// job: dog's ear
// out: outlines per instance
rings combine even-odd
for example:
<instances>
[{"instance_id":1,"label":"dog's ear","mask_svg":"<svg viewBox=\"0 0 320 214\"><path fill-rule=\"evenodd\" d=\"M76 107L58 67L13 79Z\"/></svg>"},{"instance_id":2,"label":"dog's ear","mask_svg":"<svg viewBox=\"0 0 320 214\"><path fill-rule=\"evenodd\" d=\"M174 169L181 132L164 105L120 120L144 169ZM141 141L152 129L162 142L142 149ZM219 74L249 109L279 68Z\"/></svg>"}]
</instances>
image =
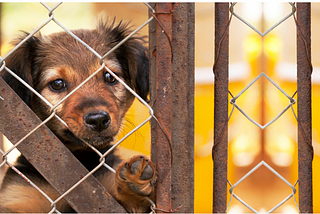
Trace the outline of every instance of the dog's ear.
<instances>
[{"instance_id":1,"label":"dog's ear","mask_svg":"<svg viewBox=\"0 0 320 214\"><path fill-rule=\"evenodd\" d=\"M117 48L114 52L124 72L124 77L130 84L133 88L144 100L148 101L149 87L149 63L148 52L147 48L143 45L145 42L143 38L135 35L130 37L127 41ZM125 23L121 22L119 24L115 24L115 19L110 23L106 17L102 17L99 21L98 28L98 32L102 33L106 41L113 47L124 39L132 32L129 23Z\"/></svg>"},{"instance_id":2,"label":"dog's ear","mask_svg":"<svg viewBox=\"0 0 320 214\"><path fill-rule=\"evenodd\" d=\"M124 60L126 59L128 64L128 70L131 80L131 84L137 93L146 101L148 101L149 87L149 60L146 48L142 44L140 38L131 38L125 43L124 43L122 48L120 48L117 55Z\"/></svg>"},{"instance_id":3,"label":"dog's ear","mask_svg":"<svg viewBox=\"0 0 320 214\"><path fill-rule=\"evenodd\" d=\"M40 42L38 38L33 36L25 42L6 58L5 61L6 67L8 68L16 74L21 78L28 84L33 87L32 74L33 65L37 47ZM24 101L30 106L32 93L19 81L7 71L3 71L2 77ZM14 42L14 45L18 45L23 39L27 37L27 32L25 35L21 37Z\"/></svg>"}]
</instances>

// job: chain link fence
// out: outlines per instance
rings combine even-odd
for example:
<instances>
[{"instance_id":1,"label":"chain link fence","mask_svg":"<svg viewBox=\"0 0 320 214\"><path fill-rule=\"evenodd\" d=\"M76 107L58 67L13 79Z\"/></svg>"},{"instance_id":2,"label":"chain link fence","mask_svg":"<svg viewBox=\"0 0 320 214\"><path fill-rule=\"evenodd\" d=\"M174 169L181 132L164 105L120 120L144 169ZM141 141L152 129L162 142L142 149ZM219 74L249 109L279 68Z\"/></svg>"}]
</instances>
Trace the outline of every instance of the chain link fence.
<instances>
[{"instance_id":1,"label":"chain link fence","mask_svg":"<svg viewBox=\"0 0 320 214\"><path fill-rule=\"evenodd\" d=\"M292 12L280 20L269 29L262 33L235 12L235 3L227 4L229 3L216 3L216 23L215 28L216 32L215 59L213 70L215 77L215 131L213 153L214 165L214 175L213 212L227 212L232 199L235 198L254 213L258 213L257 211L234 193L235 188L244 180L261 166L265 166L292 189L292 193L282 201L266 213L273 212L292 197L293 197L298 210L303 213L312 212L312 170L313 148L311 142L311 96L310 92L311 88L311 79L312 67L310 55L310 4L306 3L298 3L297 6L293 3L289 3L292 8ZM291 96L289 95L270 78L264 73L260 74L237 95L235 97L228 89L228 32L231 20L233 15L248 26L262 37L266 35L287 19L291 17L295 20L297 30L298 64L298 90ZM236 108L249 120L261 129L264 129L279 119L284 112L291 108L294 116L298 122L299 168L299 179L292 185L263 160L238 181L233 185L228 181L230 187L229 191L231 195L229 203L226 211L226 193L227 167L226 162L228 142L227 135L227 124L232 115L234 108ZM251 86L257 82L263 76L288 98L289 103L276 117L266 124L260 124L254 120L236 104L236 100ZM231 96L230 104L233 106L229 117L226 101L228 98L228 92ZM300 209L295 198L296 189L295 186L299 183L299 187ZM292 106L296 103L294 98L298 92L298 118ZM229 10L232 15L229 17ZM295 14L297 10L297 20Z\"/></svg>"}]
</instances>

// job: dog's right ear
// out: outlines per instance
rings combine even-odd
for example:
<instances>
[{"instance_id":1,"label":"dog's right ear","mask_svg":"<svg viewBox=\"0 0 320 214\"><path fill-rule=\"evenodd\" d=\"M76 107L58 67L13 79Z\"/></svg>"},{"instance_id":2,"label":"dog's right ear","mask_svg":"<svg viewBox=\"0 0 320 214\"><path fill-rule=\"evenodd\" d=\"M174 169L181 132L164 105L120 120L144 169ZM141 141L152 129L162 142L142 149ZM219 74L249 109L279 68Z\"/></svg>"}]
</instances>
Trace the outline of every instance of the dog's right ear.
<instances>
[{"instance_id":1,"label":"dog's right ear","mask_svg":"<svg viewBox=\"0 0 320 214\"><path fill-rule=\"evenodd\" d=\"M28 84L33 87L32 73L34 66L36 53L39 45L40 41L37 37L33 36L25 42L6 58L5 61L6 67L8 68L16 74L21 78ZM31 91L18 80L7 71L3 70L1 76L20 97L25 101L29 107L31 103L31 98L32 94ZM26 34L14 42L14 45L17 45L24 39L28 36L28 33L24 33Z\"/></svg>"}]
</instances>

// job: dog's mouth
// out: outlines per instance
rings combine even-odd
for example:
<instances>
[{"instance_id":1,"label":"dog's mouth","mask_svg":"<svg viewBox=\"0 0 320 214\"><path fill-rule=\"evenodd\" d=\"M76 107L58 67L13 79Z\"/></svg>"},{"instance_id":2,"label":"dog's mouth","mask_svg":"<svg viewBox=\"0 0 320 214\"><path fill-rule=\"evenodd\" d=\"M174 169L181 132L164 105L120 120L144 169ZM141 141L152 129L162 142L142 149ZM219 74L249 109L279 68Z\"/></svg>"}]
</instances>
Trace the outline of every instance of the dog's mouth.
<instances>
[{"instance_id":1,"label":"dog's mouth","mask_svg":"<svg viewBox=\"0 0 320 214\"><path fill-rule=\"evenodd\" d=\"M72 148L77 147L86 148L90 147L87 144L91 145L98 149L101 149L105 147L111 143L114 139L114 137L112 136L99 136L85 137L81 138L77 136L72 132L68 129L67 129L65 130L64 131L64 135L65 139L63 139L68 147Z\"/></svg>"}]
</instances>

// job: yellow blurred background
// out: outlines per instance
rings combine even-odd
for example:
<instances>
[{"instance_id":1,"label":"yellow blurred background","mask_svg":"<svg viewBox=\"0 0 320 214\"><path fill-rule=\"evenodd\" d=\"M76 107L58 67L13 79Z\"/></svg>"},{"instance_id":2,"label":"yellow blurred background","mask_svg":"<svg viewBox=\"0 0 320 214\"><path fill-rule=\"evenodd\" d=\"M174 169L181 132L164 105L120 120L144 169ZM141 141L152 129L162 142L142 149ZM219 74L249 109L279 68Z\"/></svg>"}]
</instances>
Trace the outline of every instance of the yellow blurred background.
<instances>
[{"instance_id":1,"label":"yellow blurred background","mask_svg":"<svg viewBox=\"0 0 320 214\"><path fill-rule=\"evenodd\" d=\"M230 67L229 71L230 81L229 88L233 95L237 94L258 75L263 72L273 79L290 97L296 90L296 31L293 17L291 17L263 38L233 16L230 28ZM195 100L195 212L212 212L212 185L213 165L211 157L211 150L213 142L213 76L212 72L214 47L214 3L196 3L195 48L195 73L196 77ZM266 162L293 185L297 179L297 123L291 110L287 111L273 124L262 131L235 109L229 124L229 143L228 178L232 185L236 182L262 160ZM106 11L111 16L116 15L118 20L123 19L129 20L137 27L144 23L148 17L147 7L142 3L64 3L53 12L57 20L69 29L86 28L93 28L96 16L102 11ZM279 203L292 192L288 186L265 167L261 167L238 186L234 190L237 195L259 212L266 212ZM265 78L261 78L237 99L237 104L253 119L263 125L267 123L277 115L289 104L289 100ZM312 95L313 119L313 142L315 153L313 168L314 190L314 212L320 212L320 204L316 203L320 196L320 160L319 136L320 126L320 116L317 110L319 108L320 84L320 41L318 37L320 20L320 4L312 2L312 62L314 66ZM3 3L1 17L2 43L1 57L10 49L9 41L17 35L19 30L31 31L44 22L48 17L48 11L38 3ZM236 5L235 12L251 23L262 32L266 30L283 17L291 12L291 7L288 3L271 1L267 3L255 2L243 2ZM128 138L121 146L125 148L127 154L136 151L146 154L150 154L150 130L149 125L145 125L139 131ZM119 138L125 134L148 117L148 110L136 101L127 116L128 121L125 125L124 132L120 134ZM292 198L275 211L281 213L299 213ZM233 198L228 213L238 213L251 211ZM52 22L41 30L42 35L63 30ZM141 35L148 35L148 26L141 30ZM3 149L7 149L11 144L5 141ZM229 104L229 113L233 107ZM52 8L54 3L48 3Z\"/></svg>"}]
</instances>

